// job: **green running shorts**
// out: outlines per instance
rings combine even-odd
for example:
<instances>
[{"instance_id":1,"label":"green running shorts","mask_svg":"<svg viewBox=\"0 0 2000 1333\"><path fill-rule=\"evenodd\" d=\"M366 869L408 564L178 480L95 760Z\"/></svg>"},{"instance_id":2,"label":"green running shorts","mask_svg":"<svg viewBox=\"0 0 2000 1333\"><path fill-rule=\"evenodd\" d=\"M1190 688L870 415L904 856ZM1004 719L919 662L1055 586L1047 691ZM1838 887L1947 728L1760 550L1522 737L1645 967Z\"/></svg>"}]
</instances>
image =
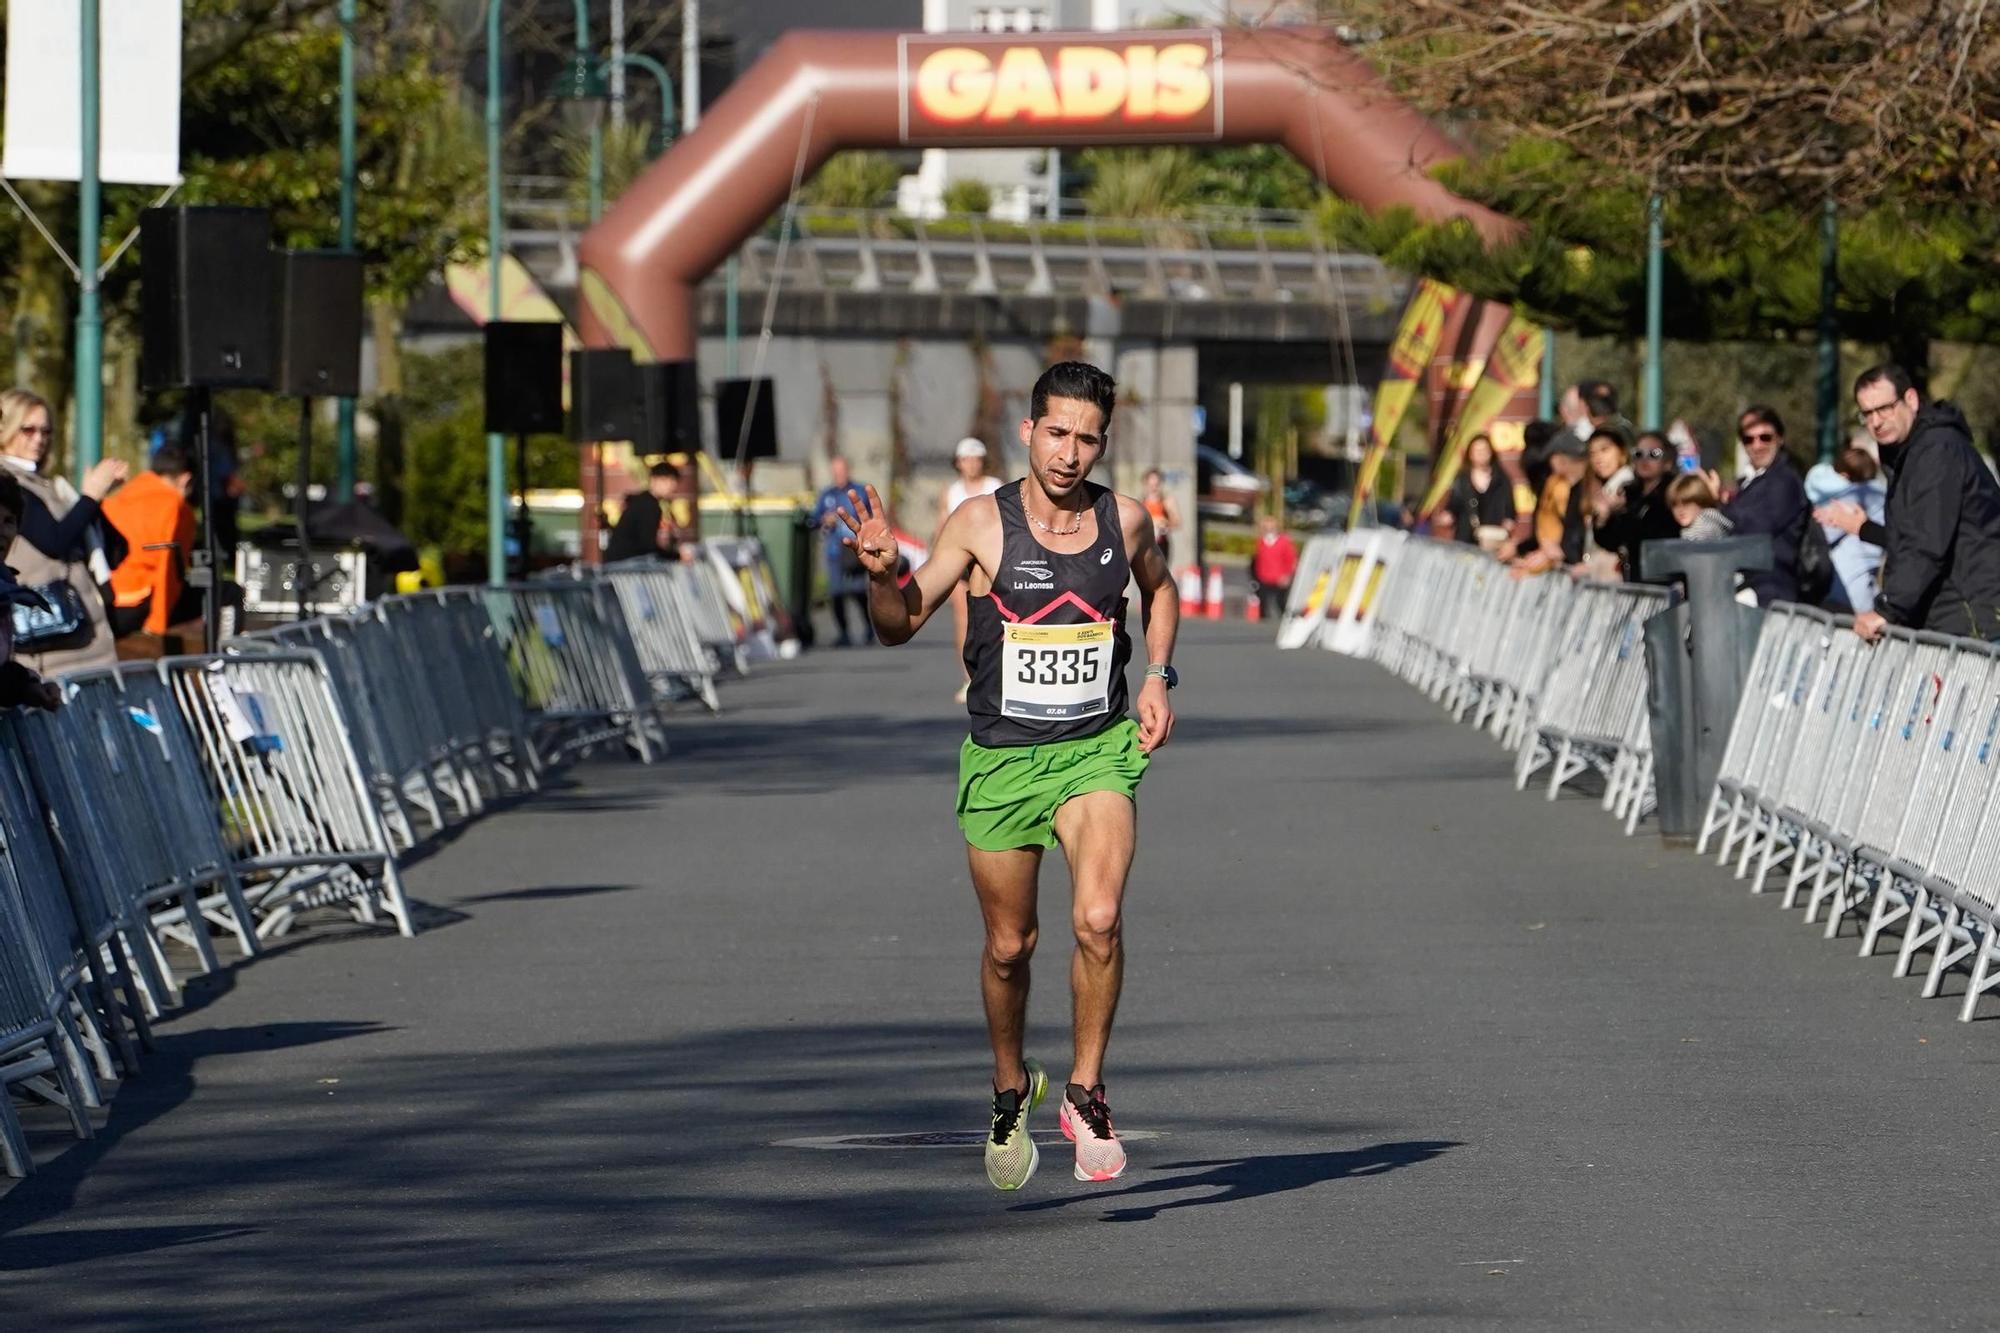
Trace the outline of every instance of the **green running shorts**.
<instances>
[{"instance_id":1,"label":"green running shorts","mask_svg":"<svg viewBox=\"0 0 2000 1333\"><path fill-rule=\"evenodd\" d=\"M1057 808L1072 798L1088 792L1115 791L1133 799L1150 759L1138 746L1138 724L1128 717L1091 737L1036 746L983 748L968 737L961 750L957 816L967 843L986 852L1058 845L1053 826Z\"/></svg>"}]
</instances>

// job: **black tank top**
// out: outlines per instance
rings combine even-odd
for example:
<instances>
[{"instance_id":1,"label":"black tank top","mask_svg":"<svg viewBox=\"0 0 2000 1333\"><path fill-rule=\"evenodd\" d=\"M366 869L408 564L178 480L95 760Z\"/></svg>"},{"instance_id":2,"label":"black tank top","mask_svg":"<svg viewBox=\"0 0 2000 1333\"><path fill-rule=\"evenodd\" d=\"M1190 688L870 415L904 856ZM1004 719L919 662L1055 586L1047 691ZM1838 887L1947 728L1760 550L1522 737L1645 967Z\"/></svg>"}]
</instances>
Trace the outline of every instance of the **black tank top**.
<instances>
[{"instance_id":1,"label":"black tank top","mask_svg":"<svg viewBox=\"0 0 2000 1333\"><path fill-rule=\"evenodd\" d=\"M1036 539L1022 509L1022 483L1013 483L994 493L1003 528L1001 559L988 596L970 599L964 661L970 680L967 699L973 741L988 748L1019 747L1090 737L1125 717L1130 703L1125 673L1132 649L1124 624L1129 567L1115 494L1086 482L1099 538L1088 549L1072 555L1049 550Z\"/></svg>"}]
</instances>

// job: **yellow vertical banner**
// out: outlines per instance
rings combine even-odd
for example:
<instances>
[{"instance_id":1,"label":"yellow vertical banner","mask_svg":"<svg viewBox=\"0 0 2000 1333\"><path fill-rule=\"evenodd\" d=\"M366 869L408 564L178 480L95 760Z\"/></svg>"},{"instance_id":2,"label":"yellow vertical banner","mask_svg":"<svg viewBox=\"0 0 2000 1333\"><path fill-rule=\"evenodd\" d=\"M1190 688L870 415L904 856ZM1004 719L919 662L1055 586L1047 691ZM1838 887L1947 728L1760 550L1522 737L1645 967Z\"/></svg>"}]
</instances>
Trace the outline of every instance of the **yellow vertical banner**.
<instances>
[{"instance_id":1,"label":"yellow vertical banner","mask_svg":"<svg viewBox=\"0 0 2000 1333\"><path fill-rule=\"evenodd\" d=\"M1448 444L1438 457L1429 488L1419 510L1419 517L1428 517L1442 504L1459 471L1466 448L1474 437L1488 430L1516 393L1537 386L1544 336L1542 328L1513 314L1485 364L1484 372L1460 412Z\"/></svg>"},{"instance_id":2,"label":"yellow vertical banner","mask_svg":"<svg viewBox=\"0 0 2000 1333\"><path fill-rule=\"evenodd\" d=\"M1450 305L1463 298L1456 289L1425 277L1419 281L1400 322L1374 399L1369 445L1356 475L1348 527L1355 528L1379 477L1383 460L1440 340Z\"/></svg>"}]
</instances>

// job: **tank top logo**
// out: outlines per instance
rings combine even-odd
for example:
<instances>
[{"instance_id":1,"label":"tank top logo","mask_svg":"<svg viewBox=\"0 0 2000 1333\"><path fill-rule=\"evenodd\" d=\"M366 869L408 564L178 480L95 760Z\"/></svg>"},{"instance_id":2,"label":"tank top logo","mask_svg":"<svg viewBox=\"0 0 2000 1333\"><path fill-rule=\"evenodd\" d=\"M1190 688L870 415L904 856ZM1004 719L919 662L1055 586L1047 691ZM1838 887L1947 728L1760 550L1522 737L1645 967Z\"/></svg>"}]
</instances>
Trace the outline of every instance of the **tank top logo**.
<instances>
[{"instance_id":1,"label":"tank top logo","mask_svg":"<svg viewBox=\"0 0 2000 1333\"><path fill-rule=\"evenodd\" d=\"M1018 591L1054 590L1054 572L1046 563L1017 563L1013 567L1017 574L1026 576L1027 581L1017 578L1011 583L1011 590Z\"/></svg>"},{"instance_id":2,"label":"tank top logo","mask_svg":"<svg viewBox=\"0 0 2000 1333\"><path fill-rule=\"evenodd\" d=\"M1113 556L1114 552L1112 548L1108 547L1100 554L1099 565L1108 565Z\"/></svg>"}]
</instances>

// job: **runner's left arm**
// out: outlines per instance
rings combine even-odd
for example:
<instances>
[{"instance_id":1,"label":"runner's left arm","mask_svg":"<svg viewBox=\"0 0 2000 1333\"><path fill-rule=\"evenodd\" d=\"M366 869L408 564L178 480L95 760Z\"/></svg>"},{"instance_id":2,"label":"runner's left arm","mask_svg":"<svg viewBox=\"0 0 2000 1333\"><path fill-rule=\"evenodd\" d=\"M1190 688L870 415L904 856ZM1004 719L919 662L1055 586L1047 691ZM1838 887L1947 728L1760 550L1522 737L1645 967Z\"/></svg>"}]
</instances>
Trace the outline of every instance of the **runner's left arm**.
<instances>
[{"instance_id":1,"label":"runner's left arm","mask_svg":"<svg viewBox=\"0 0 2000 1333\"><path fill-rule=\"evenodd\" d=\"M877 636L885 646L908 642L971 569L972 558L966 536L970 521L966 511L975 507L968 503L947 518L925 562L903 583L898 582L897 569L900 551L883 502L872 484L864 496L849 490L854 516L842 510L842 520L853 534L842 541L855 549L869 580L868 607Z\"/></svg>"},{"instance_id":2,"label":"runner's left arm","mask_svg":"<svg viewBox=\"0 0 2000 1333\"><path fill-rule=\"evenodd\" d=\"M1140 594L1140 610L1148 663L1170 664L1177 637L1179 613L1178 593L1154 534L1153 525L1142 504L1120 497L1120 506L1127 534L1130 563ZM1155 676L1145 678L1137 700L1141 749L1149 753L1167 743L1173 730L1174 715L1165 681Z\"/></svg>"}]
</instances>

